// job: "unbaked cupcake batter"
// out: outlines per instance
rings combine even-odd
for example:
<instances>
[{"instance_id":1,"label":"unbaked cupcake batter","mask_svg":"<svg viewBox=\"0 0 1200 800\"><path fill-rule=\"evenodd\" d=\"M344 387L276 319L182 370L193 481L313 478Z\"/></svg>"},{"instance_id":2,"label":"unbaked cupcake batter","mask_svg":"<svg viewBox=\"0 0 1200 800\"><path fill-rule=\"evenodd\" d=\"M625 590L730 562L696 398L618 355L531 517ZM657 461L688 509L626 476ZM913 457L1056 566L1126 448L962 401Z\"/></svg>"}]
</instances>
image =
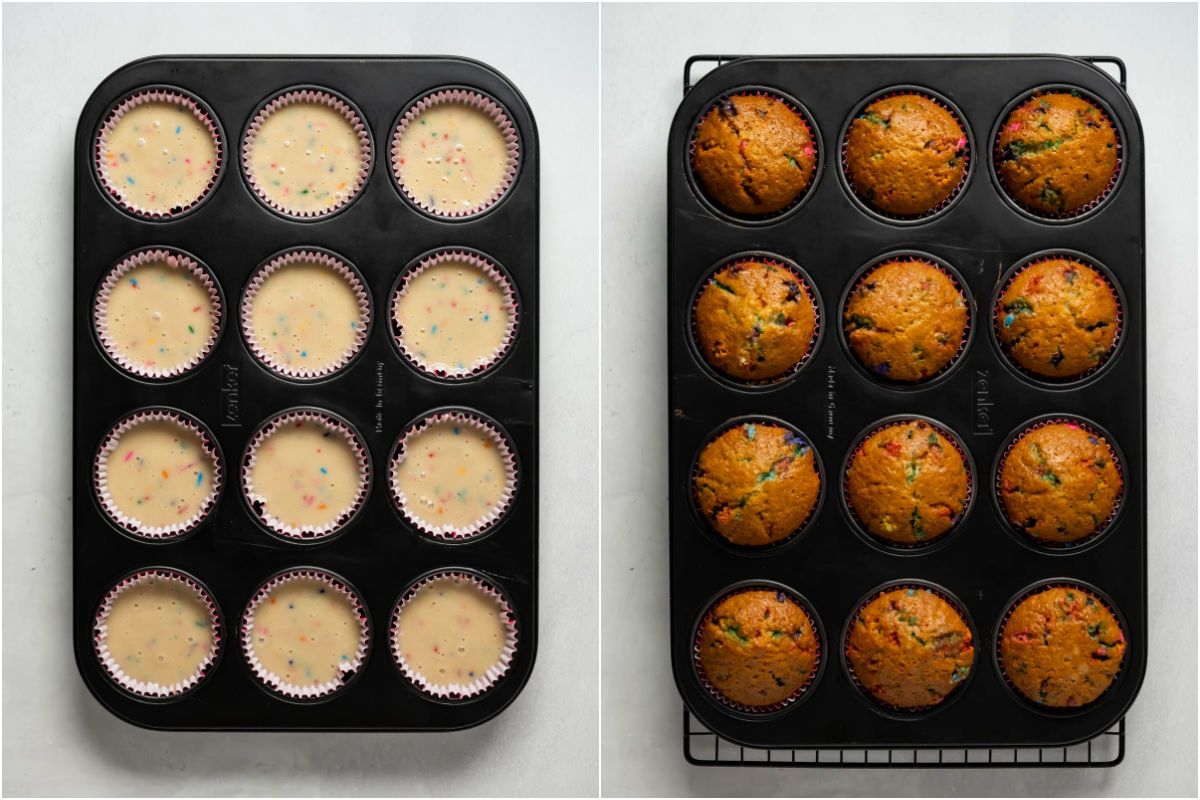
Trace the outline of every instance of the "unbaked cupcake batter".
<instances>
[{"instance_id":1,"label":"unbaked cupcake batter","mask_svg":"<svg viewBox=\"0 0 1200 800\"><path fill-rule=\"evenodd\" d=\"M189 206L204 194L216 168L217 151L212 134L187 105L155 101L141 104L125 112L103 139L100 148L104 172L110 185L124 202L141 209L162 212Z\"/></svg>"},{"instance_id":2,"label":"unbaked cupcake batter","mask_svg":"<svg viewBox=\"0 0 1200 800\"><path fill-rule=\"evenodd\" d=\"M313 102L298 102L279 108L264 119L251 144L250 169L261 193L288 211L299 212L320 212L334 207L355 191L362 166L363 147L354 128L342 113L325 104Z\"/></svg>"},{"instance_id":3,"label":"unbaked cupcake batter","mask_svg":"<svg viewBox=\"0 0 1200 800\"><path fill-rule=\"evenodd\" d=\"M150 576L121 591L113 601L101 642L107 647L110 657L123 673L134 680L163 687L171 687L196 675L203 661L213 650L213 616L195 589L178 580Z\"/></svg>"},{"instance_id":4,"label":"unbaked cupcake batter","mask_svg":"<svg viewBox=\"0 0 1200 800\"><path fill-rule=\"evenodd\" d=\"M263 501L263 515L269 521L292 529L307 526L320 527L334 522L353 505L361 482L360 463L351 445L342 434L316 422L304 420L285 424L264 438L255 450L255 462L249 474L254 499Z\"/></svg>"},{"instance_id":5,"label":"unbaked cupcake batter","mask_svg":"<svg viewBox=\"0 0 1200 800\"><path fill-rule=\"evenodd\" d=\"M213 304L209 289L191 270L182 266L174 256L138 265L123 275L111 289L105 309L99 317L107 333L109 347L129 361L135 369L166 372L183 367L206 349L213 330Z\"/></svg>"},{"instance_id":6,"label":"unbaked cupcake batter","mask_svg":"<svg viewBox=\"0 0 1200 800\"><path fill-rule=\"evenodd\" d=\"M252 297L248 322L263 356L271 365L284 370L306 368L322 372L349 356L364 325L358 298L348 279L327 265L309 261L297 261L283 266L269 275Z\"/></svg>"},{"instance_id":7,"label":"unbaked cupcake batter","mask_svg":"<svg viewBox=\"0 0 1200 800\"><path fill-rule=\"evenodd\" d=\"M506 465L493 438L471 424L449 420L436 423L407 439L405 444L406 456L397 466L394 479L398 490L404 494L406 508L410 514L433 527L444 526L459 529L481 522L500 509L507 478Z\"/></svg>"},{"instance_id":8,"label":"unbaked cupcake batter","mask_svg":"<svg viewBox=\"0 0 1200 800\"><path fill-rule=\"evenodd\" d=\"M264 670L287 684L303 687L319 686L336 680L342 671L356 664L362 628L354 606L347 596L321 579L297 578L281 583L270 591L254 610L252 651Z\"/></svg>"},{"instance_id":9,"label":"unbaked cupcake batter","mask_svg":"<svg viewBox=\"0 0 1200 800\"><path fill-rule=\"evenodd\" d=\"M505 340L510 315L504 305L505 295L500 286L480 268L462 261L447 261L428 268L410 280L397 302L394 314L402 329L400 340L411 356L428 369L463 375L487 364L498 355Z\"/></svg>"},{"instance_id":10,"label":"unbaked cupcake batter","mask_svg":"<svg viewBox=\"0 0 1200 800\"><path fill-rule=\"evenodd\" d=\"M419 201L425 203L434 211L443 213L464 212L478 208L502 187L509 162L507 142L497 123L485 113L467 104L451 102L433 106L423 111L411 121L399 139L396 167L400 183Z\"/></svg>"},{"instance_id":11,"label":"unbaked cupcake batter","mask_svg":"<svg viewBox=\"0 0 1200 800\"><path fill-rule=\"evenodd\" d=\"M396 644L407 668L436 687L465 686L484 677L488 670L500 663L507 638L507 631L500 604L495 598L471 582L453 578L440 578L425 584L401 607L398 614L395 635Z\"/></svg>"},{"instance_id":12,"label":"unbaked cupcake batter","mask_svg":"<svg viewBox=\"0 0 1200 800\"><path fill-rule=\"evenodd\" d=\"M106 487L109 497L119 511L143 527L163 527L186 522L195 515L212 492L213 458L204 451L201 436L171 421L149 420L138 423L120 435L116 445L106 460Z\"/></svg>"}]
</instances>

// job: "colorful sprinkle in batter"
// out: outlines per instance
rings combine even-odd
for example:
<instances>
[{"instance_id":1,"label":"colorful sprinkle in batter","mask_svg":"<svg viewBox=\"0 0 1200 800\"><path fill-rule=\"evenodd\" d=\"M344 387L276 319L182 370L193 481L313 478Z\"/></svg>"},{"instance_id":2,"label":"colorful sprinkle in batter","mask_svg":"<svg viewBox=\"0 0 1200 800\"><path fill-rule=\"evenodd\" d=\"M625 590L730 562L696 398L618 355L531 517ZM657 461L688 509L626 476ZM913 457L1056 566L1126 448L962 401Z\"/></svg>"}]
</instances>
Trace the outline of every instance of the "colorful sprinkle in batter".
<instances>
[{"instance_id":1,"label":"colorful sprinkle in batter","mask_svg":"<svg viewBox=\"0 0 1200 800\"><path fill-rule=\"evenodd\" d=\"M282 583L270 590L254 611L252 650L260 665L269 673L287 684L303 687L319 686L335 681L345 669L355 668L362 625L349 598L325 581L313 578L296 578Z\"/></svg>"},{"instance_id":2,"label":"colorful sprinkle in batter","mask_svg":"<svg viewBox=\"0 0 1200 800\"><path fill-rule=\"evenodd\" d=\"M291 528L318 527L333 523L353 506L362 479L359 462L351 445L342 434L311 420L284 424L262 440L255 451L255 462L250 471L253 499L262 502L264 518L269 522Z\"/></svg>"},{"instance_id":3,"label":"colorful sprinkle in batter","mask_svg":"<svg viewBox=\"0 0 1200 800\"><path fill-rule=\"evenodd\" d=\"M399 139L395 165L400 183L419 201L437 212L448 213L469 211L480 208L502 187L508 164L507 142L496 122L484 112L463 103L444 103L427 109L413 119Z\"/></svg>"},{"instance_id":4,"label":"colorful sprinkle in batter","mask_svg":"<svg viewBox=\"0 0 1200 800\"><path fill-rule=\"evenodd\" d=\"M363 147L353 127L343 114L324 104L312 102L299 102L280 108L265 118L250 145L250 169L261 193L284 209L294 212L319 212L331 209L353 194L359 182L358 175L363 166Z\"/></svg>"},{"instance_id":5,"label":"colorful sprinkle in batter","mask_svg":"<svg viewBox=\"0 0 1200 800\"><path fill-rule=\"evenodd\" d=\"M97 323L107 330L109 348L138 368L153 372L168 372L185 366L206 350L214 327L213 304L209 290L197 276L172 256L163 260L149 262L133 268L119 279L112 288L104 310L98 312Z\"/></svg>"},{"instance_id":6,"label":"colorful sprinkle in batter","mask_svg":"<svg viewBox=\"0 0 1200 800\"><path fill-rule=\"evenodd\" d=\"M396 302L395 317L401 328L400 340L409 353L425 368L453 375L467 375L491 362L499 355L505 342L509 317L503 290L495 281L479 268L461 261L448 261L428 268L410 281Z\"/></svg>"},{"instance_id":7,"label":"colorful sprinkle in batter","mask_svg":"<svg viewBox=\"0 0 1200 800\"><path fill-rule=\"evenodd\" d=\"M187 208L205 194L217 166L217 151L212 134L189 107L167 102L147 102L126 111L99 145L102 170L110 186L122 201L139 209L162 212Z\"/></svg>"},{"instance_id":8,"label":"colorful sprinkle in batter","mask_svg":"<svg viewBox=\"0 0 1200 800\"><path fill-rule=\"evenodd\" d=\"M297 261L283 266L268 276L252 298L246 326L257 342L263 357L271 366L283 370L306 368L319 372L327 370L351 356L360 333L365 327L358 299L349 281L333 268L320 263Z\"/></svg>"},{"instance_id":9,"label":"colorful sprinkle in batter","mask_svg":"<svg viewBox=\"0 0 1200 800\"><path fill-rule=\"evenodd\" d=\"M396 468L394 481L398 490L404 493L408 513L434 527L443 526L459 529L484 521L501 508L507 478L506 465L493 438L473 425L451 420L437 423L409 437L405 445L406 455Z\"/></svg>"},{"instance_id":10,"label":"colorful sprinkle in batter","mask_svg":"<svg viewBox=\"0 0 1200 800\"><path fill-rule=\"evenodd\" d=\"M484 678L487 672L500 663L507 637L506 626L499 601L472 582L455 578L438 578L424 585L401 607L397 618L395 642L408 668L437 688L464 687Z\"/></svg>"},{"instance_id":11,"label":"colorful sprinkle in batter","mask_svg":"<svg viewBox=\"0 0 1200 800\"><path fill-rule=\"evenodd\" d=\"M187 522L201 510L203 502L212 494L213 458L204 452L200 435L176 423L162 420L150 420L136 424L121 435L106 462L106 487L110 498L119 511L143 527L163 527Z\"/></svg>"},{"instance_id":12,"label":"colorful sprinkle in batter","mask_svg":"<svg viewBox=\"0 0 1200 800\"><path fill-rule=\"evenodd\" d=\"M101 640L120 671L134 680L157 686L161 690L178 684L196 675L202 663L215 649L210 611L194 589L179 580L160 577L148 577L125 589L114 599Z\"/></svg>"}]
</instances>

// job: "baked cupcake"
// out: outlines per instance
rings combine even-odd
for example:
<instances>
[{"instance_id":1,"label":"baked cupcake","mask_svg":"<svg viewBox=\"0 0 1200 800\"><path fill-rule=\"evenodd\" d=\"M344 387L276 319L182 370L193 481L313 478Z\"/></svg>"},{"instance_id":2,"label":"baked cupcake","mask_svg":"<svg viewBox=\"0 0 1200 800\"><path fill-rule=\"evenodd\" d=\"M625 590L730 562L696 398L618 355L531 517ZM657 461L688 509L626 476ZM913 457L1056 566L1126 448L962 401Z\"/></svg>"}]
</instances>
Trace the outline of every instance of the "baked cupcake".
<instances>
[{"instance_id":1,"label":"baked cupcake","mask_svg":"<svg viewBox=\"0 0 1200 800\"><path fill-rule=\"evenodd\" d=\"M800 436L783 426L757 422L740 424L723 432L700 452L693 478L693 489L701 514L717 533L734 545L763 546L786 539L806 523L815 509L820 496L821 478L813 447Z\"/></svg>"},{"instance_id":2,"label":"baked cupcake","mask_svg":"<svg viewBox=\"0 0 1200 800\"><path fill-rule=\"evenodd\" d=\"M817 312L811 293L803 278L783 265L773 261L752 259L731 264L719 269L701 289L694 309L694 330L701 354L711 366L730 377L750 381L764 381L780 377L799 365L810 352L817 334Z\"/></svg>"},{"instance_id":3,"label":"baked cupcake","mask_svg":"<svg viewBox=\"0 0 1200 800\"><path fill-rule=\"evenodd\" d=\"M846 644L846 658L855 681L862 690L879 703L896 709L916 711L940 704L967 678L973 666L974 652L971 630L963 616L953 605L931 590L921 587L903 587L884 591L860 609L851 623Z\"/></svg>"},{"instance_id":4,"label":"baked cupcake","mask_svg":"<svg viewBox=\"0 0 1200 800\"><path fill-rule=\"evenodd\" d=\"M799 695L815 676L820 656L820 644L809 616L801 606L784 592L762 589L752 589L734 594L718 602L701 623L697 639L698 668L703 681L728 701L757 710L768 710Z\"/></svg>"},{"instance_id":5,"label":"baked cupcake","mask_svg":"<svg viewBox=\"0 0 1200 800\"><path fill-rule=\"evenodd\" d=\"M868 436L855 451L847 466L845 487L847 504L857 520L872 534L888 541L911 545L931 542L949 531L963 515L969 495L969 478L963 455L942 430L922 419L892 423Z\"/></svg>"},{"instance_id":6,"label":"baked cupcake","mask_svg":"<svg viewBox=\"0 0 1200 800\"><path fill-rule=\"evenodd\" d=\"M845 333L849 347L856 357L868 370L890 381L915 382L929 378L948 366L959 351L967 334L968 312L966 299L953 278L932 263L916 258L901 258L882 263L861 277L849 294L843 313Z\"/></svg>"},{"instance_id":7,"label":"baked cupcake","mask_svg":"<svg viewBox=\"0 0 1200 800\"><path fill-rule=\"evenodd\" d=\"M1052 708L1067 708L1083 706L1094 701L1108 689L1120 671L1126 647L1125 636L1113 612L1095 594L1078 587L1053 586L1042 589L1018 602L1005 619L999 635L999 659L1002 672L1012 687L1032 702Z\"/></svg>"},{"instance_id":8,"label":"baked cupcake","mask_svg":"<svg viewBox=\"0 0 1200 800\"><path fill-rule=\"evenodd\" d=\"M1014 276L1003 293L995 310L996 331L1004 350L1013 362L1036 375L1051 378L1075 378L1095 368L1112 352L1118 334L1120 312L1113 288L1098 271L1077 259L1066 257L1053 257L1028 264Z\"/></svg>"},{"instance_id":9,"label":"baked cupcake","mask_svg":"<svg viewBox=\"0 0 1200 800\"><path fill-rule=\"evenodd\" d=\"M1116 130L1112 122L1101 109L1075 92L1051 92L1032 97L1015 108L1001 126L996 143L997 172L1006 190L1020 204L1033 211L1049 215L1067 214L1081 210L1102 196L1112 184L1120 163Z\"/></svg>"},{"instance_id":10,"label":"baked cupcake","mask_svg":"<svg viewBox=\"0 0 1200 800\"><path fill-rule=\"evenodd\" d=\"M1104 439L1074 423L1055 422L1039 426L1020 435L1003 457L999 478L999 495L1004 513L1012 525L1032 537L1053 544L1077 542L1099 531L1107 522L1121 497L1123 482L1113 450Z\"/></svg>"},{"instance_id":11,"label":"baked cupcake","mask_svg":"<svg viewBox=\"0 0 1200 800\"><path fill-rule=\"evenodd\" d=\"M766 215L784 210L812 184L817 160L817 145L809 125L802 115L780 99L772 96L740 94L721 99L703 118L693 142L692 153L694 170L700 183L711 199L729 211L749 215Z\"/></svg>"},{"instance_id":12,"label":"baked cupcake","mask_svg":"<svg viewBox=\"0 0 1200 800\"><path fill-rule=\"evenodd\" d=\"M884 213L899 216L920 216L935 210L955 193L962 183L968 164L967 135L962 125L953 113L928 97L912 92L881 97L868 104L849 126L844 147L845 166L851 186L866 203Z\"/></svg>"}]
</instances>

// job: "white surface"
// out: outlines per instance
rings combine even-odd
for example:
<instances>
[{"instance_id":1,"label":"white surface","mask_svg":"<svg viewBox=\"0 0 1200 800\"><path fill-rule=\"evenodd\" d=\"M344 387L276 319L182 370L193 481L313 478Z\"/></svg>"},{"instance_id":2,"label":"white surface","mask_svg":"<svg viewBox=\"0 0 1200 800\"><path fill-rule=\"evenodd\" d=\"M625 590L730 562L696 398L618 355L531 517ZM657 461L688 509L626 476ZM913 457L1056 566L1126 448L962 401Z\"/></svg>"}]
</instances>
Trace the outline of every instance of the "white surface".
<instances>
[{"instance_id":1,"label":"white surface","mask_svg":"<svg viewBox=\"0 0 1200 800\"><path fill-rule=\"evenodd\" d=\"M792 6L604 6L602 25L602 261L603 547L602 556L602 785L605 795L991 795L1196 794L1196 322L1196 95L1195 6L1052 5L870 6L848 4ZM687 766L681 754L681 702L670 676L667 609L666 356L663 313L666 306L665 157L669 124L680 98L682 67L687 56L703 53L863 53L1048 52L1119 55L1128 63L1130 93L1141 116L1147 145L1149 488L1151 659L1146 681L1128 719L1128 753L1124 764L1112 770L885 771L700 768Z\"/></svg>"},{"instance_id":2,"label":"white surface","mask_svg":"<svg viewBox=\"0 0 1200 800\"><path fill-rule=\"evenodd\" d=\"M4 494L3 794L286 795L592 795L597 791L596 534L596 465L579 455L594 452L597 439L597 276L596 125L596 7L317 6L289 3L264 6L5 6L4 11ZM145 54L202 53L446 53L473 56L504 72L525 93L539 124L542 160L541 600L538 662L524 691L499 718L469 732L433 735L343 734L162 734L135 729L111 716L89 695L76 671L70 645L70 333L72 146L77 116L91 90L116 67ZM22 288L33 281L44 290L35 298Z\"/></svg>"}]
</instances>

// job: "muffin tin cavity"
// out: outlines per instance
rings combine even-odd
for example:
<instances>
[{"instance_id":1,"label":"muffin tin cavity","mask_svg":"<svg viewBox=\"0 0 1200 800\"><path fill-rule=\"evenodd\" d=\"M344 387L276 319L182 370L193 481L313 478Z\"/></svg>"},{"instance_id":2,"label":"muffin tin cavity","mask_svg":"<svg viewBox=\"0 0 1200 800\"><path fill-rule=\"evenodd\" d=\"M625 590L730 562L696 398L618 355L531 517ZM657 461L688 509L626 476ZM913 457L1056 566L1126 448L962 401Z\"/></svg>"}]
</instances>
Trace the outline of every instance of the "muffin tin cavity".
<instances>
[{"instance_id":1,"label":"muffin tin cavity","mask_svg":"<svg viewBox=\"0 0 1200 800\"><path fill-rule=\"evenodd\" d=\"M465 58L355 57L159 57L128 64L103 81L82 109L75 140L73 471L73 638L80 675L99 703L125 721L156 730L452 731L479 725L505 710L528 681L538 646L538 455L539 147L534 117L518 90L496 70ZM455 86L457 101L481 97L503 113L504 191L471 217L443 217L423 212L399 193L389 161L393 127L418 100L441 92ZM193 97L216 133L223 160L207 193L196 204L151 215L123 206L101 181L96 144L113 111L160 90ZM142 687L120 679L97 649L98 606L120 580L156 569L182 574L231 616L215 630L219 648L194 681L178 686ZM397 667L390 625L396 599L424 577L448 572L472 575L502 598L513 636L489 685L443 695L419 688ZM391 485L396 442L418 421L443 416L473 431L499 461L493 509L457 526L402 514ZM504 312L492 351L455 374L411 362L395 340L392 305L402 280L442 254L472 262L453 289L495 296L482 313ZM262 185L254 154L274 141L283 157L266 161L265 175L302 177L301 184ZM309 625L311 613L327 613L341 634ZM208 306L209 327L191 320ZM288 112L310 114L297 124Z\"/></svg>"}]
</instances>

